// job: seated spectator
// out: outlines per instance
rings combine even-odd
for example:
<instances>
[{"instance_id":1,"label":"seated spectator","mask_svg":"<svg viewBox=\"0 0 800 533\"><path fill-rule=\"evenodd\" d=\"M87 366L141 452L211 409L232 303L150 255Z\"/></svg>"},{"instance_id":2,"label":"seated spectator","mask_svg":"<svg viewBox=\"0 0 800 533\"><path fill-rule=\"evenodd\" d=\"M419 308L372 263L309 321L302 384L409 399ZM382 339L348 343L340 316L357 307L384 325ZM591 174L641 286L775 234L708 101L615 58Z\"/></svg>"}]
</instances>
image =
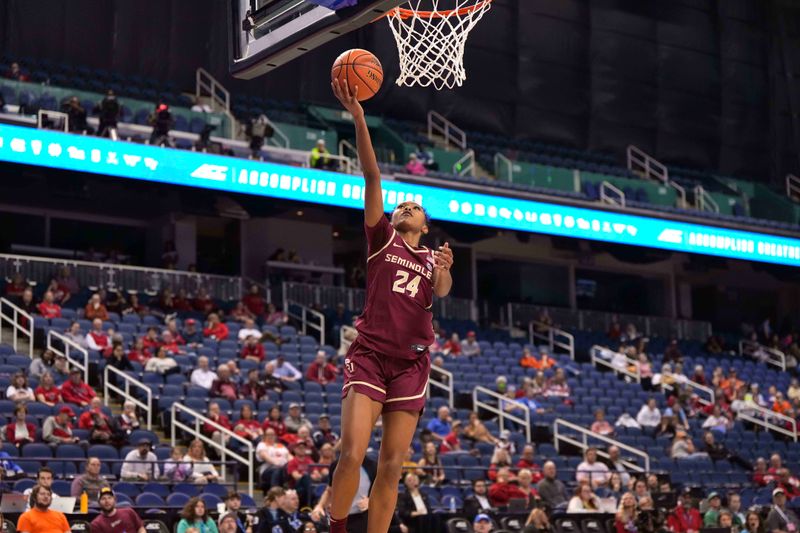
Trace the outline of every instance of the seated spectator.
<instances>
[{"instance_id":1,"label":"seated spectator","mask_svg":"<svg viewBox=\"0 0 800 533\"><path fill-rule=\"evenodd\" d=\"M466 451L461 448L460 440L460 436L462 432L462 425L460 420L454 420L451 425L451 430L441 442L439 450L440 454L449 453L462 453Z\"/></svg>"},{"instance_id":2,"label":"seated spectator","mask_svg":"<svg viewBox=\"0 0 800 533\"><path fill-rule=\"evenodd\" d=\"M43 300L37 307L38 313L45 318L49 319L61 317L61 306L55 302L55 297L52 291L49 290L44 293Z\"/></svg>"},{"instance_id":3,"label":"seated spectator","mask_svg":"<svg viewBox=\"0 0 800 533\"><path fill-rule=\"evenodd\" d=\"M254 317L263 317L265 314L265 301L261 294L258 286L256 284L251 285L247 294L241 299L247 309L252 313Z\"/></svg>"},{"instance_id":4,"label":"seated spectator","mask_svg":"<svg viewBox=\"0 0 800 533\"><path fill-rule=\"evenodd\" d=\"M468 422L464 429L464 436L469 439L476 442L484 442L494 444L498 441L488 430L479 417L478 413L470 410Z\"/></svg>"},{"instance_id":5,"label":"seated spectator","mask_svg":"<svg viewBox=\"0 0 800 533\"><path fill-rule=\"evenodd\" d=\"M305 376L307 380L319 383L322 385L335 381L338 371L336 367L327 361L326 351L322 350L318 350L314 362L309 365Z\"/></svg>"},{"instance_id":6,"label":"seated spectator","mask_svg":"<svg viewBox=\"0 0 800 533\"><path fill-rule=\"evenodd\" d=\"M413 175L422 176L426 175L427 171L424 165L417 157L416 153L411 153L405 167L406 172Z\"/></svg>"},{"instance_id":7,"label":"seated spectator","mask_svg":"<svg viewBox=\"0 0 800 533\"><path fill-rule=\"evenodd\" d=\"M2 432L0 432L0 478L10 481L15 479L24 477L25 475L24 469L14 462L15 457L13 457L7 452L2 449L3 445L2 438Z\"/></svg>"},{"instance_id":8,"label":"seated spectator","mask_svg":"<svg viewBox=\"0 0 800 533\"><path fill-rule=\"evenodd\" d=\"M778 532L795 532L800 530L800 520L792 509L786 508L787 496L783 488L777 487L772 492L772 497L773 505L765 521L766 530L773 533Z\"/></svg>"},{"instance_id":9,"label":"seated spectator","mask_svg":"<svg viewBox=\"0 0 800 533\"><path fill-rule=\"evenodd\" d=\"M288 415L285 417L284 422L287 433L297 433L300 427L304 426L311 430L312 426L311 422L302 414L300 406L298 403L290 403L288 410Z\"/></svg>"},{"instance_id":10,"label":"seated spectator","mask_svg":"<svg viewBox=\"0 0 800 533\"><path fill-rule=\"evenodd\" d=\"M246 321L254 319L255 315L247 309L245 305L240 301L235 304L234 308L230 310L229 314L228 314L230 318L237 322L246 323Z\"/></svg>"},{"instance_id":11,"label":"seated spectator","mask_svg":"<svg viewBox=\"0 0 800 533\"><path fill-rule=\"evenodd\" d=\"M264 420L261 427L266 431L272 428L278 438L282 437L287 431L286 425L284 422L280 407L276 406L273 406Z\"/></svg>"},{"instance_id":12,"label":"seated spectator","mask_svg":"<svg viewBox=\"0 0 800 533\"><path fill-rule=\"evenodd\" d=\"M34 424L26 421L27 409L24 404L18 404L14 410L14 419L9 423L5 427L6 434L5 439L8 443L12 444L18 448L22 447L26 444L36 441L36 428Z\"/></svg>"},{"instance_id":13,"label":"seated spectator","mask_svg":"<svg viewBox=\"0 0 800 533\"><path fill-rule=\"evenodd\" d=\"M241 358L259 363L264 360L265 354L264 346L259 341L258 337L251 335L245 338L246 339L241 349L240 356Z\"/></svg>"},{"instance_id":14,"label":"seated spectator","mask_svg":"<svg viewBox=\"0 0 800 533\"><path fill-rule=\"evenodd\" d=\"M452 421L449 408L446 406L441 406L437 411L437 417L430 420L427 425L426 428L435 440L440 441L444 439L450 433L452 429L451 425Z\"/></svg>"},{"instance_id":15,"label":"seated spectator","mask_svg":"<svg viewBox=\"0 0 800 533\"><path fill-rule=\"evenodd\" d=\"M108 321L109 319L108 310L101 300L100 294L94 293L90 298L84 309L84 318L88 320L100 319L102 321Z\"/></svg>"},{"instance_id":16,"label":"seated spectator","mask_svg":"<svg viewBox=\"0 0 800 533\"><path fill-rule=\"evenodd\" d=\"M205 288L206 287L200 287L192 302L193 309L206 315L213 312L216 306Z\"/></svg>"},{"instance_id":17,"label":"seated spectator","mask_svg":"<svg viewBox=\"0 0 800 533\"><path fill-rule=\"evenodd\" d=\"M783 393L778 390L775 395L775 398L772 406L772 410L780 414L788 414L792 409L791 403L785 399Z\"/></svg>"},{"instance_id":18,"label":"seated spectator","mask_svg":"<svg viewBox=\"0 0 800 533\"><path fill-rule=\"evenodd\" d=\"M120 343L112 343L111 355L108 359L106 366L112 367L121 372L130 371L134 371L133 365L130 359L126 356L123 345ZM109 382L114 385L118 385L118 376L113 372L108 375Z\"/></svg>"},{"instance_id":19,"label":"seated spectator","mask_svg":"<svg viewBox=\"0 0 800 533\"><path fill-rule=\"evenodd\" d=\"M631 479L631 477L626 468L622 463L620 449L615 445L613 445L608 448L608 453L609 457L606 461L611 471L619 474L621 481L624 486L628 486Z\"/></svg>"},{"instance_id":20,"label":"seated spectator","mask_svg":"<svg viewBox=\"0 0 800 533\"><path fill-rule=\"evenodd\" d=\"M713 528L719 526L719 519L721 508L721 496L713 490L708 496L706 500L707 504L707 509L703 517L703 526Z\"/></svg>"},{"instance_id":21,"label":"seated spectator","mask_svg":"<svg viewBox=\"0 0 800 533\"><path fill-rule=\"evenodd\" d=\"M180 370L176 361L174 358L168 355L167 347L162 345L158 349L155 357L152 358L147 361L144 368L145 372L151 372L163 375L175 373L179 372Z\"/></svg>"},{"instance_id":22,"label":"seated spectator","mask_svg":"<svg viewBox=\"0 0 800 533\"><path fill-rule=\"evenodd\" d=\"M686 432L682 430L677 430L671 449L670 457L674 459L690 459L708 457L706 453L696 451L695 447L691 439Z\"/></svg>"},{"instance_id":23,"label":"seated spectator","mask_svg":"<svg viewBox=\"0 0 800 533\"><path fill-rule=\"evenodd\" d=\"M161 333L161 344L159 348L163 348L170 354L183 354L185 353L177 339L173 335L170 331L166 330Z\"/></svg>"},{"instance_id":24,"label":"seated spectator","mask_svg":"<svg viewBox=\"0 0 800 533\"><path fill-rule=\"evenodd\" d=\"M192 471L191 464L183 461L185 450L179 446L174 446L170 452L170 458L164 462L163 468L164 478L168 481L175 483L185 481L191 477Z\"/></svg>"},{"instance_id":25,"label":"seated spectator","mask_svg":"<svg viewBox=\"0 0 800 533\"><path fill-rule=\"evenodd\" d=\"M599 512L600 508L598 499L588 483L581 483L575 488L574 495L570 500L567 507L567 513L594 513Z\"/></svg>"},{"instance_id":26,"label":"seated spectator","mask_svg":"<svg viewBox=\"0 0 800 533\"><path fill-rule=\"evenodd\" d=\"M160 471L157 457L151 450L151 443L149 439L145 438L140 438L136 444L136 449L130 451L125 457L121 468L120 479L127 481L149 481L158 479L160 476Z\"/></svg>"},{"instance_id":27,"label":"seated spectator","mask_svg":"<svg viewBox=\"0 0 800 533\"><path fill-rule=\"evenodd\" d=\"M442 353L447 356L448 355L454 357L461 355L461 343L458 334L454 332L448 341L444 343Z\"/></svg>"},{"instance_id":28,"label":"seated spectator","mask_svg":"<svg viewBox=\"0 0 800 533\"><path fill-rule=\"evenodd\" d=\"M215 313L211 313L208 317L207 323L203 331L204 337L219 341L228 339L229 334L228 327L220 321L219 315Z\"/></svg>"},{"instance_id":29,"label":"seated spectator","mask_svg":"<svg viewBox=\"0 0 800 533\"><path fill-rule=\"evenodd\" d=\"M274 365L274 369L272 373L272 376L284 382L294 382L300 380L302 377L302 373L290 363L286 361L284 355L278 355L274 361L270 362Z\"/></svg>"},{"instance_id":30,"label":"seated spectator","mask_svg":"<svg viewBox=\"0 0 800 533\"><path fill-rule=\"evenodd\" d=\"M278 327L288 324L288 315L281 310L277 309L274 304L270 303L267 307L267 312L265 320L265 324L273 326Z\"/></svg>"},{"instance_id":31,"label":"seated spectator","mask_svg":"<svg viewBox=\"0 0 800 533\"><path fill-rule=\"evenodd\" d=\"M481 355L481 349L476 339L476 335L474 331L468 331L465 339L461 341L461 351L462 355L469 357L473 357Z\"/></svg>"},{"instance_id":32,"label":"seated spectator","mask_svg":"<svg viewBox=\"0 0 800 533\"><path fill-rule=\"evenodd\" d=\"M130 400L124 402L123 407L123 412L114 418L114 424L117 431L120 434L121 440L128 441L131 433L142 426L136 411L136 405Z\"/></svg>"},{"instance_id":33,"label":"seated spectator","mask_svg":"<svg viewBox=\"0 0 800 533\"><path fill-rule=\"evenodd\" d=\"M239 436L252 441L260 441L263 434L263 430L259 421L255 418L253 410L250 405L245 404L241 408L239 418L234 424L233 431Z\"/></svg>"},{"instance_id":34,"label":"seated spectator","mask_svg":"<svg viewBox=\"0 0 800 533\"><path fill-rule=\"evenodd\" d=\"M217 397L224 398L230 401L235 401L238 397L238 386L231 378L231 374L230 367L225 364L218 365L217 374L217 379L213 381L210 390L210 395L213 397Z\"/></svg>"},{"instance_id":35,"label":"seated spectator","mask_svg":"<svg viewBox=\"0 0 800 533\"><path fill-rule=\"evenodd\" d=\"M291 458L288 448L278 440L274 429L267 427L264 432L262 440L257 446L255 451L257 460L261 463L259 470L262 481L262 485L271 485L272 477L275 473L284 468Z\"/></svg>"},{"instance_id":36,"label":"seated spectator","mask_svg":"<svg viewBox=\"0 0 800 533\"><path fill-rule=\"evenodd\" d=\"M616 533L625 533L631 531L638 531L638 515L637 502L632 493L626 492L621 496L619 507L614 519Z\"/></svg>"},{"instance_id":37,"label":"seated spectator","mask_svg":"<svg viewBox=\"0 0 800 533\"><path fill-rule=\"evenodd\" d=\"M191 318L184 321L184 329L182 333L182 336L188 348L193 349L193 350L203 346L203 332L197 328L197 321Z\"/></svg>"},{"instance_id":38,"label":"seated spectator","mask_svg":"<svg viewBox=\"0 0 800 533\"><path fill-rule=\"evenodd\" d=\"M183 508L180 514L181 518L175 529L175 533L219 533L217 526L207 510L204 502L198 495L189 499Z\"/></svg>"},{"instance_id":39,"label":"seated spectator","mask_svg":"<svg viewBox=\"0 0 800 533\"><path fill-rule=\"evenodd\" d=\"M70 444L79 442L79 437L73 436L71 420L75 417L74 411L68 406L62 406L55 415L51 415L44 420L42 433L43 441L52 446L56 446L60 444Z\"/></svg>"},{"instance_id":40,"label":"seated spectator","mask_svg":"<svg viewBox=\"0 0 800 533\"><path fill-rule=\"evenodd\" d=\"M535 449L534 444L526 444L523 448L519 459L515 466L518 469L527 469L531 471L532 475L532 482L537 483L542 479L541 466L535 462Z\"/></svg>"},{"instance_id":41,"label":"seated spectator","mask_svg":"<svg viewBox=\"0 0 800 533\"><path fill-rule=\"evenodd\" d=\"M64 334L68 339L76 344L80 347L84 349L88 349L88 343L86 339L86 335L81 331L81 326L77 321L73 321L70 326Z\"/></svg>"},{"instance_id":42,"label":"seated spectator","mask_svg":"<svg viewBox=\"0 0 800 533\"><path fill-rule=\"evenodd\" d=\"M777 472L776 483L777 487L783 489L786 496L790 501L800 496L800 481L795 477L791 475L788 468L780 468Z\"/></svg>"},{"instance_id":43,"label":"seated spectator","mask_svg":"<svg viewBox=\"0 0 800 533\"><path fill-rule=\"evenodd\" d=\"M570 395L570 388L567 382L565 373L563 369L560 368L555 371L553 378L549 381L547 389L544 395L547 397L553 397L568 398Z\"/></svg>"},{"instance_id":44,"label":"seated spectator","mask_svg":"<svg viewBox=\"0 0 800 533\"><path fill-rule=\"evenodd\" d=\"M5 395L6 399L16 402L22 402L35 401L34 391L29 387L27 377L21 371L12 377L11 384L6 388Z\"/></svg>"},{"instance_id":45,"label":"seated spectator","mask_svg":"<svg viewBox=\"0 0 800 533\"><path fill-rule=\"evenodd\" d=\"M142 338L143 346L145 350L148 354L148 358L153 356L161 346L162 344L158 331L157 327L149 327L146 332L145 336Z\"/></svg>"},{"instance_id":46,"label":"seated spectator","mask_svg":"<svg viewBox=\"0 0 800 533\"><path fill-rule=\"evenodd\" d=\"M767 461L762 457L758 457L755 463L753 478L754 483L759 486L765 486L775 481L776 477L774 473L768 471Z\"/></svg>"},{"instance_id":47,"label":"seated spectator","mask_svg":"<svg viewBox=\"0 0 800 533\"><path fill-rule=\"evenodd\" d=\"M152 352L145 347L143 338L135 338L133 348L128 351L127 357L131 362L135 362L144 365L152 356Z\"/></svg>"},{"instance_id":48,"label":"seated spectator","mask_svg":"<svg viewBox=\"0 0 800 533\"><path fill-rule=\"evenodd\" d=\"M82 371L76 368L70 371L69 376L69 380L64 383L61 387L61 394L64 401L78 405L82 407L88 406L90 402L96 395L95 391L87 384L83 380Z\"/></svg>"},{"instance_id":49,"label":"seated spectator","mask_svg":"<svg viewBox=\"0 0 800 533\"><path fill-rule=\"evenodd\" d=\"M595 411L595 420L592 424L590 428L592 432L598 433L605 436L614 436L614 429L612 425L605 419L605 413L603 409L599 409Z\"/></svg>"},{"instance_id":50,"label":"seated spectator","mask_svg":"<svg viewBox=\"0 0 800 533\"><path fill-rule=\"evenodd\" d=\"M463 499L463 511L465 516L475 516L480 513L489 512L494 510L488 496L487 482L483 479L473 479L472 484L472 494Z\"/></svg>"},{"instance_id":51,"label":"seated spectator","mask_svg":"<svg viewBox=\"0 0 800 533\"><path fill-rule=\"evenodd\" d=\"M86 343L89 349L99 351L106 356L110 355L111 341L111 337L112 331L104 332L102 328L103 326L103 320L97 318L92 321L92 328L85 337Z\"/></svg>"},{"instance_id":52,"label":"seated spectator","mask_svg":"<svg viewBox=\"0 0 800 533\"><path fill-rule=\"evenodd\" d=\"M443 466L438 454L437 447L434 442L430 441L425 443L422 456L418 463L418 468L416 473L419 477L422 483L429 486L440 486L445 480L445 474Z\"/></svg>"},{"instance_id":53,"label":"seated spectator","mask_svg":"<svg viewBox=\"0 0 800 533\"><path fill-rule=\"evenodd\" d=\"M402 523L409 527L422 526L419 522L417 517L424 517L433 513L433 508L425 493L419 490L420 482L419 477L412 472L405 474L403 480L406 490L399 495L397 506L397 512ZM425 530L423 527L419 528Z\"/></svg>"},{"instance_id":54,"label":"seated spectator","mask_svg":"<svg viewBox=\"0 0 800 533\"><path fill-rule=\"evenodd\" d=\"M522 533L552 533L554 530L550 523L546 512L540 508L535 508L530 513L526 521L522 530Z\"/></svg>"},{"instance_id":55,"label":"seated spectator","mask_svg":"<svg viewBox=\"0 0 800 533\"><path fill-rule=\"evenodd\" d=\"M677 533L682 533L699 532L703 525L701 516L698 510L691 505L691 497L687 489L687 491L678 495L677 504L667 517L667 521L670 531Z\"/></svg>"},{"instance_id":56,"label":"seated spectator","mask_svg":"<svg viewBox=\"0 0 800 533\"><path fill-rule=\"evenodd\" d=\"M191 443L188 449L187 454L183 457L183 461L191 466L191 481L198 484L205 484L216 481L220 478L217 470L206 455L205 448L202 441L195 439Z\"/></svg>"},{"instance_id":57,"label":"seated spectator","mask_svg":"<svg viewBox=\"0 0 800 533\"><path fill-rule=\"evenodd\" d=\"M508 432L508 430L504 430L501 434L501 439L495 447L490 460L490 467L487 473L488 479L492 481L496 480L497 472L502 468L512 466L510 446L506 435L502 433Z\"/></svg>"},{"instance_id":58,"label":"seated spectator","mask_svg":"<svg viewBox=\"0 0 800 533\"><path fill-rule=\"evenodd\" d=\"M17 300L21 298L26 289L30 286L21 273L15 273L12 277L11 282L6 285L5 290L5 295L13 301Z\"/></svg>"},{"instance_id":59,"label":"seated spectator","mask_svg":"<svg viewBox=\"0 0 800 533\"><path fill-rule=\"evenodd\" d=\"M51 372L55 362L56 355L52 350L48 349L42 353L41 357L33 359L30 364L28 372L30 376L40 380L45 372Z\"/></svg>"},{"instance_id":60,"label":"seated spectator","mask_svg":"<svg viewBox=\"0 0 800 533\"><path fill-rule=\"evenodd\" d=\"M636 422L644 429L653 432L660 426L662 417L660 411L657 406L656 399L652 397L647 400L646 404L642 406L637 415Z\"/></svg>"},{"instance_id":61,"label":"seated spectator","mask_svg":"<svg viewBox=\"0 0 800 533\"><path fill-rule=\"evenodd\" d=\"M297 490L301 500L306 505L310 504L311 492L310 482L319 483L321 480L321 476L318 470L312 470L311 466L314 462L313 458L310 456L306 441L299 441L292 448L293 456L288 462L285 467L286 483L289 487Z\"/></svg>"},{"instance_id":62,"label":"seated spectator","mask_svg":"<svg viewBox=\"0 0 800 533\"><path fill-rule=\"evenodd\" d=\"M313 431L312 436L316 448L320 449L327 443L335 446L339 440L339 434L334 431L331 425L329 415L323 413L319 416L317 428Z\"/></svg>"},{"instance_id":63,"label":"seated spectator","mask_svg":"<svg viewBox=\"0 0 800 533\"><path fill-rule=\"evenodd\" d=\"M239 331L237 335L239 342L243 342L247 340L248 337L252 336L260 341L262 334L260 330L257 327L253 318L246 318L244 321L244 325Z\"/></svg>"},{"instance_id":64,"label":"seated spectator","mask_svg":"<svg viewBox=\"0 0 800 533\"><path fill-rule=\"evenodd\" d=\"M59 388L55 385L53 377L50 372L45 372L41 377L39 385L34 392L36 401L52 407L63 401Z\"/></svg>"},{"instance_id":65,"label":"seated spectator","mask_svg":"<svg viewBox=\"0 0 800 533\"><path fill-rule=\"evenodd\" d=\"M596 448L588 447L584 455L584 461L578 465L576 473L576 481L580 484L588 483L593 489L605 486L610 478L610 472L607 465L601 462L597 461L597 452Z\"/></svg>"},{"instance_id":66,"label":"seated spectator","mask_svg":"<svg viewBox=\"0 0 800 533\"><path fill-rule=\"evenodd\" d=\"M702 425L702 428L717 431L724 434L729 429L733 427L733 421L723 414L719 405L714 405L712 413L705 420Z\"/></svg>"},{"instance_id":67,"label":"seated spectator","mask_svg":"<svg viewBox=\"0 0 800 533\"><path fill-rule=\"evenodd\" d=\"M673 362L677 363L683 360L683 355L681 352L677 339L673 338L667 346L664 351L664 355L663 360L666 362Z\"/></svg>"},{"instance_id":68,"label":"seated spectator","mask_svg":"<svg viewBox=\"0 0 800 533\"><path fill-rule=\"evenodd\" d=\"M563 482L557 479L557 472L555 463L551 461L547 461L543 466L542 472L544 477L537 485L537 490L544 503L550 508L554 508L566 502L567 502L567 489Z\"/></svg>"},{"instance_id":69,"label":"seated spectator","mask_svg":"<svg viewBox=\"0 0 800 533\"><path fill-rule=\"evenodd\" d=\"M719 385L723 390L729 401L734 398L737 392L745 388L745 382L738 378L736 368L731 368L727 376L722 379Z\"/></svg>"},{"instance_id":70,"label":"seated spectator","mask_svg":"<svg viewBox=\"0 0 800 533\"><path fill-rule=\"evenodd\" d=\"M101 467L101 462L99 458L95 457L90 457L87 459L84 473L76 477L72 482L70 494L73 497L79 497L86 491L90 501L96 501L99 495L100 489L110 486L103 476L100 475Z\"/></svg>"},{"instance_id":71,"label":"seated spectator","mask_svg":"<svg viewBox=\"0 0 800 533\"><path fill-rule=\"evenodd\" d=\"M532 505L533 501L541 499L534 484L534 474L528 468L522 468L517 474L517 484L519 488L525 495L528 505Z\"/></svg>"},{"instance_id":72,"label":"seated spectator","mask_svg":"<svg viewBox=\"0 0 800 533\"><path fill-rule=\"evenodd\" d=\"M93 444L111 444L114 438L115 428L112 420L102 411L102 401L97 397L93 397L90 402L90 408L79 416L78 427L81 429L89 430L89 442Z\"/></svg>"},{"instance_id":73,"label":"seated spectator","mask_svg":"<svg viewBox=\"0 0 800 533\"><path fill-rule=\"evenodd\" d=\"M198 359L198 368L192 371L190 379L190 383L193 385L199 386L205 389L210 390L214 382L218 377L216 373L209 368L209 359L205 356L200 356Z\"/></svg>"},{"instance_id":74,"label":"seated spectator","mask_svg":"<svg viewBox=\"0 0 800 533\"><path fill-rule=\"evenodd\" d=\"M228 434L222 432L218 426L230 431L233 430L232 424L227 416L222 412L218 402L213 401L209 403L207 416L213 423L207 422L203 424L202 429L203 434L223 446L227 444L230 438Z\"/></svg>"},{"instance_id":75,"label":"seated spectator","mask_svg":"<svg viewBox=\"0 0 800 533\"><path fill-rule=\"evenodd\" d=\"M267 396L267 390L264 384L259 381L258 369L253 368L248 371L247 376L247 380L239 389L239 399L248 399L257 402Z\"/></svg>"}]
</instances>

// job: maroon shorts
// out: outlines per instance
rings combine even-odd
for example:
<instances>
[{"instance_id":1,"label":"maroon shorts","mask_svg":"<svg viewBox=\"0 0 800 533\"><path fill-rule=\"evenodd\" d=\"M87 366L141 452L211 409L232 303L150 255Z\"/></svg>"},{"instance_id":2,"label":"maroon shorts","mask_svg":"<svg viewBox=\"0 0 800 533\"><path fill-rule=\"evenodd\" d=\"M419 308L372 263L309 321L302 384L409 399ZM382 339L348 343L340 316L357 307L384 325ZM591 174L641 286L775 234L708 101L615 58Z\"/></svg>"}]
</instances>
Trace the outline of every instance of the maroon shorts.
<instances>
[{"instance_id":1,"label":"maroon shorts","mask_svg":"<svg viewBox=\"0 0 800 533\"><path fill-rule=\"evenodd\" d=\"M428 380L431 366L429 354L425 354L416 359L405 359L381 355L363 346L356 339L351 345L346 355L344 367L344 384L342 392L342 399L352 389L383 405L383 412L398 411L406 411L421 412L425 406Z\"/></svg>"}]
</instances>

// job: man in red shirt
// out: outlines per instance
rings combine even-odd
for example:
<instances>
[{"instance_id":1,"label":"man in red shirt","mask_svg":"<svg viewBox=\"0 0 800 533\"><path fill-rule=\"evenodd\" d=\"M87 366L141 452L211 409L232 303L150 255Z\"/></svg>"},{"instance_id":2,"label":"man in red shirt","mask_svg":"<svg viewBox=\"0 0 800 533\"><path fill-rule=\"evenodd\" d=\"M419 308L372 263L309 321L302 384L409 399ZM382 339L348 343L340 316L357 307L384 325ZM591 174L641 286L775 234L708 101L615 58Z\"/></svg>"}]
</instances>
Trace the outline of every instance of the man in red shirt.
<instances>
[{"instance_id":1,"label":"man in red shirt","mask_svg":"<svg viewBox=\"0 0 800 533\"><path fill-rule=\"evenodd\" d=\"M43 301L37 306L38 311L43 317L48 319L61 317L61 306L54 302L54 295L50 290L44 293Z\"/></svg>"},{"instance_id":2,"label":"man in red shirt","mask_svg":"<svg viewBox=\"0 0 800 533\"><path fill-rule=\"evenodd\" d=\"M210 402L208 410L208 418L220 426L228 430L233 430L233 427L228 417L222 412L218 402ZM218 428L213 425L205 422L201 430L204 434L222 445L226 444L229 438L228 434L223 434Z\"/></svg>"},{"instance_id":3,"label":"man in red shirt","mask_svg":"<svg viewBox=\"0 0 800 533\"><path fill-rule=\"evenodd\" d=\"M671 512L667 518L667 522L669 529L675 533L680 533L699 532L703 525L703 521L698 510L691 506L691 498L687 489L685 493L679 496L676 508Z\"/></svg>"},{"instance_id":4,"label":"man in red shirt","mask_svg":"<svg viewBox=\"0 0 800 533\"><path fill-rule=\"evenodd\" d=\"M247 309L252 313L258 317L263 317L265 313L265 302L263 297L262 297L258 286L254 284L250 288L249 293L242 298L242 301Z\"/></svg>"},{"instance_id":5,"label":"man in red shirt","mask_svg":"<svg viewBox=\"0 0 800 533\"><path fill-rule=\"evenodd\" d=\"M310 468L314 461L312 457L308 454L307 443L301 439L292 448L294 456L287 464L285 468L287 478L289 486L296 489L302 505L306 505L309 501L311 481L317 482L321 481L322 477L321 472L317 469L313 470Z\"/></svg>"},{"instance_id":6,"label":"man in red shirt","mask_svg":"<svg viewBox=\"0 0 800 533\"><path fill-rule=\"evenodd\" d=\"M99 397L93 397L90 402L90 408L81 414L78 421L78 428L90 431L90 442L95 443L110 443L112 438L113 434L109 418L102 410L102 402Z\"/></svg>"},{"instance_id":7,"label":"man in red shirt","mask_svg":"<svg viewBox=\"0 0 800 533\"><path fill-rule=\"evenodd\" d=\"M117 533L121 532L130 533L146 533L142 520L135 511L129 508L116 508L116 499L113 490L109 487L102 487L99 492L98 502L101 512L91 523L91 529L92 533Z\"/></svg>"},{"instance_id":8,"label":"man in red shirt","mask_svg":"<svg viewBox=\"0 0 800 533\"><path fill-rule=\"evenodd\" d=\"M103 304L99 293L95 293L90 298L84 309L84 318L91 320L98 318L104 321L109 319L108 311L105 305Z\"/></svg>"},{"instance_id":9,"label":"man in red shirt","mask_svg":"<svg viewBox=\"0 0 800 533\"><path fill-rule=\"evenodd\" d=\"M305 376L307 380L316 382L325 385L330 382L335 381L338 372L335 366L327 362L326 357L326 352L323 350L319 350L316 355L315 361L309 365Z\"/></svg>"},{"instance_id":10,"label":"man in red shirt","mask_svg":"<svg viewBox=\"0 0 800 533\"><path fill-rule=\"evenodd\" d=\"M531 471L532 477L532 483L536 484L543 478L541 466L536 463L534 459L535 449L534 444L526 444L523 449L519 460L515 466L519 469L527 469Z\"/></svg>"},{"instance_id":11,"label":"man in red shirt","mask_svg":"<svg viewBox=\"0 0 800 533\"><path fill-rule=\"evenodd\" d=\"M219 316L215 313L211 313L208 317L207 327L203 331L204 336L219 341L228 339L229 334L228 327L220 321Z\"/></svg>"},{"instance_id":12,"label":"man in red shirt","mask_svg":"<svg viewBox=\"0 0 800 533\"><path fill-rule=\"evenodd\" d=\"M102 330L103 322L100 318L95 318L92 323L92 329L87 334L85 338L89 349L99 351L105 355L110 355L111 347L111 341L109 335Z\"/></svg>"},{"instance_id":13,"label":"man in red shirt","mask_svg":"<svg viewBox=\"0 0 800 533\"><path fill-rule=\"evenodd\" d=\"M182 353L182 351L179 344L171 332L166 329L162 334L162 346L166 349L168 353L174 354L178 354Z\"/></svg>"},{"instance_id":14,"label":"man in red shirt","mask_svg":"<svg viewBox=\"0 0 800 533\"><path fill-rule=\"evenodd\" d=\"M246 338L240 354L241 358L250 360L261 363L265 356L265 351L263 345L259 342L259 338L251 335Z\"/></svg>"},{"instance_id":15,"label":"man in red shirt","mask_svg":"<svg viewBox=\"0 0 800 533\"><path fill-rule=\"evenodd\" d=\"M231 378L230 366L223 364L218 367L217 374L218 378L212 382L210 393L211 397L218 397L225 398L231 401L238 399L238 388L235 382Z\"/></svg>"},{"instance_id":16,"label":"man in red shirt","mask_svg":"<svg viewBox=\"0 0 800 533\"><path fill-rule=\"evenodd\" d=\"M440 454L457 451L458 452L462 451L459 439L462 429L461 421L457 420L454 420L451 425L451 431L441 440L439 452Z\"/></svg>"},{"instance_id":17,"label":"man in red shirt","mask_svg":"<svg viewBox=\"0 0 800 533\"><path fill-rule=\"evenodd\" d=\"M489 499L494 507L508 506L509 500L516 498L527 499L528 495L525 494L517 485L510 482L511 478L511 473L508 467L502 467L497 472L496 482L491 485L489 489Z\"/></svg>"},{"instance_id":18,"label":"man in red shirt","mask_svg":"<svg viewBox=\"0 0 800 533\"><path fill-rule=\"evenodd\" d=\"M68 403L73 403L83 407L88 405L96 395L95 391L87 384L83 380L81 370L75 368L71 370L69 379L61 386L61 392L63 400Z\"/></svg>"}]
</instances>

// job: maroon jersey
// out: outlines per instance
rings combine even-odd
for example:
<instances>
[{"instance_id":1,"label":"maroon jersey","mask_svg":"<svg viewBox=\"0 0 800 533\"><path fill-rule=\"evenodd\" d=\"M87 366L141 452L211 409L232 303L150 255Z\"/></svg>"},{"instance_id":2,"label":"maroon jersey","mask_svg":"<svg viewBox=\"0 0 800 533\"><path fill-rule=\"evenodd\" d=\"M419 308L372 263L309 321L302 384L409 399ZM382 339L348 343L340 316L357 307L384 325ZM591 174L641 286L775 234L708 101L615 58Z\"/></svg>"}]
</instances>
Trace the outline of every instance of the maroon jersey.
<instances>
[{"instance_id":1,"label":"maroon jersey","mask_svg":"<svg viewBox=\"0 0 800 533\"><path fill-rule=\"evenodd\" d=\"M382 216L379 222L373 227L365 226L368 243L367 282L367 295L363 312L356 322L356 328L359 333L358 342L373 351L392 357L415 359L426 353L434 338L431 309L433 292L432 279L434 264L433 251L425 247L415 248L408 245L391 225L387 218Z\"/></svg>"}]
</instances>

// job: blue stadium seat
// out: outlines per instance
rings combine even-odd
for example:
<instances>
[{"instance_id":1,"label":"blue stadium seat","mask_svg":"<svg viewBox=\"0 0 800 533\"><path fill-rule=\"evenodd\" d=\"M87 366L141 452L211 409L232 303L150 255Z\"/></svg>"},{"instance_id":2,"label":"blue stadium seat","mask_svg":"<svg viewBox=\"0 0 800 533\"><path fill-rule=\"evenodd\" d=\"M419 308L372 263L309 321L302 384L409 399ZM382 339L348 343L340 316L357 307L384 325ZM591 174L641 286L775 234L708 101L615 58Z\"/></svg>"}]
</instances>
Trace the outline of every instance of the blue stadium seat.
<instances>
[{"instance_id":1,"label":"blue stadium seat","mask_svg":"<svg viewBox=\"0 0 800 533\"><path fill-rule=\"evenodd\" d=\"M173 502L165 502L163 498L158 494L149 491L147 492L143 492L137 496L135 496L135 502L138 507L149 507L158 508L163 507L166 505L178 505Z\"/></svg>"}]
</instances>

